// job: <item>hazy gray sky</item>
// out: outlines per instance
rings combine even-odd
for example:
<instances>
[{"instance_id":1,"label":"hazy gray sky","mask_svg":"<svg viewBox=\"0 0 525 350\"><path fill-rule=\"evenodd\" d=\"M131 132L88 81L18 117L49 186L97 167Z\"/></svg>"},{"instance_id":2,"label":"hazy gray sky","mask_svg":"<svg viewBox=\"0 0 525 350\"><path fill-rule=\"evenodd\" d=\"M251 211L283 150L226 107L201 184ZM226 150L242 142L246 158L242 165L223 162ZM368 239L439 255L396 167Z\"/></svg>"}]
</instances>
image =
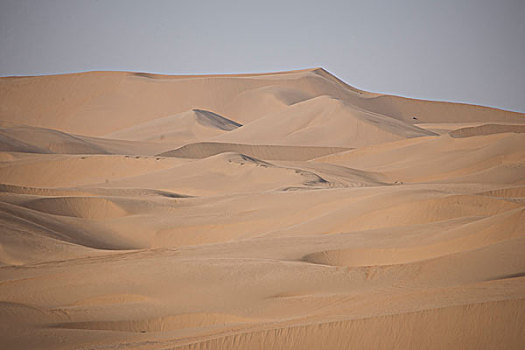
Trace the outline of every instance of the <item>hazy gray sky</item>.
<instances>
[{"instance_id":1,"label":"hazy gray sky","mask_svg":"<svg viewBox=\"0 0 525 350\"><path fill-rule=\"evenodd\" d=\"M367 90L429 99L468 102L525 112L525 0L501 0L371 1L367 0L351 1L287 1L283 0L235 1L153 1L112 0L102 1L0 0L0 76L47 74L95 70L118 70L168 73L172 74L254 72L285 70L321 66L352 85Z\"/></svg>"}]
</instances>

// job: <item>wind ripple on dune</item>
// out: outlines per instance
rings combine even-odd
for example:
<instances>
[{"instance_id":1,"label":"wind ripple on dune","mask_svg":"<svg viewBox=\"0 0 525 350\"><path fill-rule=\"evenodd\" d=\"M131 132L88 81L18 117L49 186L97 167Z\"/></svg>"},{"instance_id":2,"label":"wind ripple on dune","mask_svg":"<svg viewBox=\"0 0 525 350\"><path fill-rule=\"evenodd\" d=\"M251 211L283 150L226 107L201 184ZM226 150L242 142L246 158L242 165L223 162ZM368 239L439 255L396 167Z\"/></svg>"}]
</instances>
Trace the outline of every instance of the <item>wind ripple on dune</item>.
<instances>
[{"instance_id":1,"label":"wind ripple on dune","mask_svg":"<svg viewBox=\"0 0 525 350\"><path fill-rule=\"evenodd\" d=\"M106 321L72 322L53 325L58 328L75 329L102 330L128 332L137 332L141 333L150 332L164 332L188 328L199 328L219 325L223 326L255 322L256 320L246 318L233 315L217 313L192 313L188 314L181 314L151 319L138 320Z\"/></svg>"},{"instance_id":2,"label":"wind ripple on dune","mask_svg":"<svg viewBox=\"0 0 525 350\"><path fill-rule=\"evenodd\" d=\"M373 349L443 349L443 344L447 344L447 348L495 349L504 343L506 349L522 349L522 342L525 336L522 326L525 322L525 300L515 300L465 305L364 319L338 321L279 327L241 333L235 333L174 347L176 349L194 350L201 349L250 349L254 350L277 349L346 349L350 348ZM487 328L492 332L486 333Z\"/></svg>"}]
</instances>

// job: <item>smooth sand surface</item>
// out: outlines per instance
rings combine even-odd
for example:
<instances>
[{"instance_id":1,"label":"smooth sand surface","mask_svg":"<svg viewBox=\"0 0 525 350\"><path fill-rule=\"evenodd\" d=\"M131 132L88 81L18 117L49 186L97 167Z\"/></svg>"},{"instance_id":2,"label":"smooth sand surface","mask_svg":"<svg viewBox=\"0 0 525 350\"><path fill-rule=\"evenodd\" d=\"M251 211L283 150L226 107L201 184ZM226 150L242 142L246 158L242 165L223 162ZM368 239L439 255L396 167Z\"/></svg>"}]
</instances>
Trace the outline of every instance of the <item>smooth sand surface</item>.
<instances>
[{"instance_id":1,"label":"smooth sand surface","mask_svg":"<svg viewBox=\"0 0 525 350\"><path fill-rule=\"evenodd\" d=\"M52 76L0 78L0 349L523 349L525 336L525 115L481 106L417 100L371 93L349 86L321 68L264 74L177 76L121 72L95 72Z\"/></svg>"}]
</instances>

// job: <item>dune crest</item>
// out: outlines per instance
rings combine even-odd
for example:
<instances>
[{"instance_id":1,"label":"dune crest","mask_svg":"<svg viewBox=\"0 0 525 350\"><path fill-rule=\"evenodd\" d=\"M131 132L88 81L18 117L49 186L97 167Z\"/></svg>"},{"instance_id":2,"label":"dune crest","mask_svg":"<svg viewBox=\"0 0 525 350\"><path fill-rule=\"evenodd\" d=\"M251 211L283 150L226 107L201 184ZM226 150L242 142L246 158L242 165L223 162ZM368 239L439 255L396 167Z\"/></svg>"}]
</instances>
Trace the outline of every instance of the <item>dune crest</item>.
<instances>
[{"instance_id":1,"label":"dune crest","mask_svg":"<svg viewBox=\"0 0 525 350\"><path fill-rule=\"evenodd\" d=\"M25 207L55 215L78 217L87 219L102 220L121 217L127 215L127 212L113 202L107 199L96 197L59 197L57 198L43 198L30 201L24 204Z\"/></svg>"},{"instance_id":2,"label":"dune crest","mask_svg":"<svg viewBox=\"0 0 525 350\"><path fill-rule=\"evenodd\" d=\"M241 124L209 111L198 109L194 109L175 115L157 119L109 134L105 137L111 138L149 142L158 142L179 145L202 140L233 130L242 126Z\"/></svg>"},{"instance_id":3,"label":"dune crest","mask_svg":"<svg viewBox=\"0 0 525 350\"><path fill-rule=\"evenodd\" d=\"M310 145L354 148L406 138L422 136L435 135L434 133L399 121L392 118L364 111L348 105L342 100L327 96L320 96L290 106L275 114L268 114L244 127L227 134L215 137L214 140L223 142L252 143L282 145L297 145L301 146Z\"/></svg>"},{"instance_id":4,"label":"dune crest","mask_svg":"<svg viewBox=\"0 0 525 350\"><path fill-rule=\"evenodd\" d=\"M480 106L420 100L374 93L354 88L321 67L293 71L251 74L174 76L141 72L92 72L47 76L0 78L0 348L15 349L371 349L522 348L525 341L525 114Z\"/></svg>"}]
</instances>

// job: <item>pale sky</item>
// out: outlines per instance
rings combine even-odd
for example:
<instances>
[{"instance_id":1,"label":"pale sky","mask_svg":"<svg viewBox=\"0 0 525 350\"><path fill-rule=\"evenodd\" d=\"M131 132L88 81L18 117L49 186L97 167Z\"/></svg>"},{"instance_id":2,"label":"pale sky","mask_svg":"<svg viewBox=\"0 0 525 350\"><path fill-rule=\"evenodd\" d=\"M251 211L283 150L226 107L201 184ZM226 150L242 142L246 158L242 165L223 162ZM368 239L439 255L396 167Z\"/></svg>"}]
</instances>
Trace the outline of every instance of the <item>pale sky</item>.
<instances>
[{"instance_id":1,"label":"pale sky","mask_svg":"<svg viewBox=\"0 0 525 350\"><path fill-rule=\"evenodd\" d=\"M49 74L98 70L136 71L175 74L229 73L278 71L321 66L351 85L365 90L425 99L455 101L485 105L525 112L525 0L496 0L330 1L287 1L283 0L235 1L156 1L108 0L104 1L46 0L0 0L0 76Z\"/></svg>"}]
</instances>

